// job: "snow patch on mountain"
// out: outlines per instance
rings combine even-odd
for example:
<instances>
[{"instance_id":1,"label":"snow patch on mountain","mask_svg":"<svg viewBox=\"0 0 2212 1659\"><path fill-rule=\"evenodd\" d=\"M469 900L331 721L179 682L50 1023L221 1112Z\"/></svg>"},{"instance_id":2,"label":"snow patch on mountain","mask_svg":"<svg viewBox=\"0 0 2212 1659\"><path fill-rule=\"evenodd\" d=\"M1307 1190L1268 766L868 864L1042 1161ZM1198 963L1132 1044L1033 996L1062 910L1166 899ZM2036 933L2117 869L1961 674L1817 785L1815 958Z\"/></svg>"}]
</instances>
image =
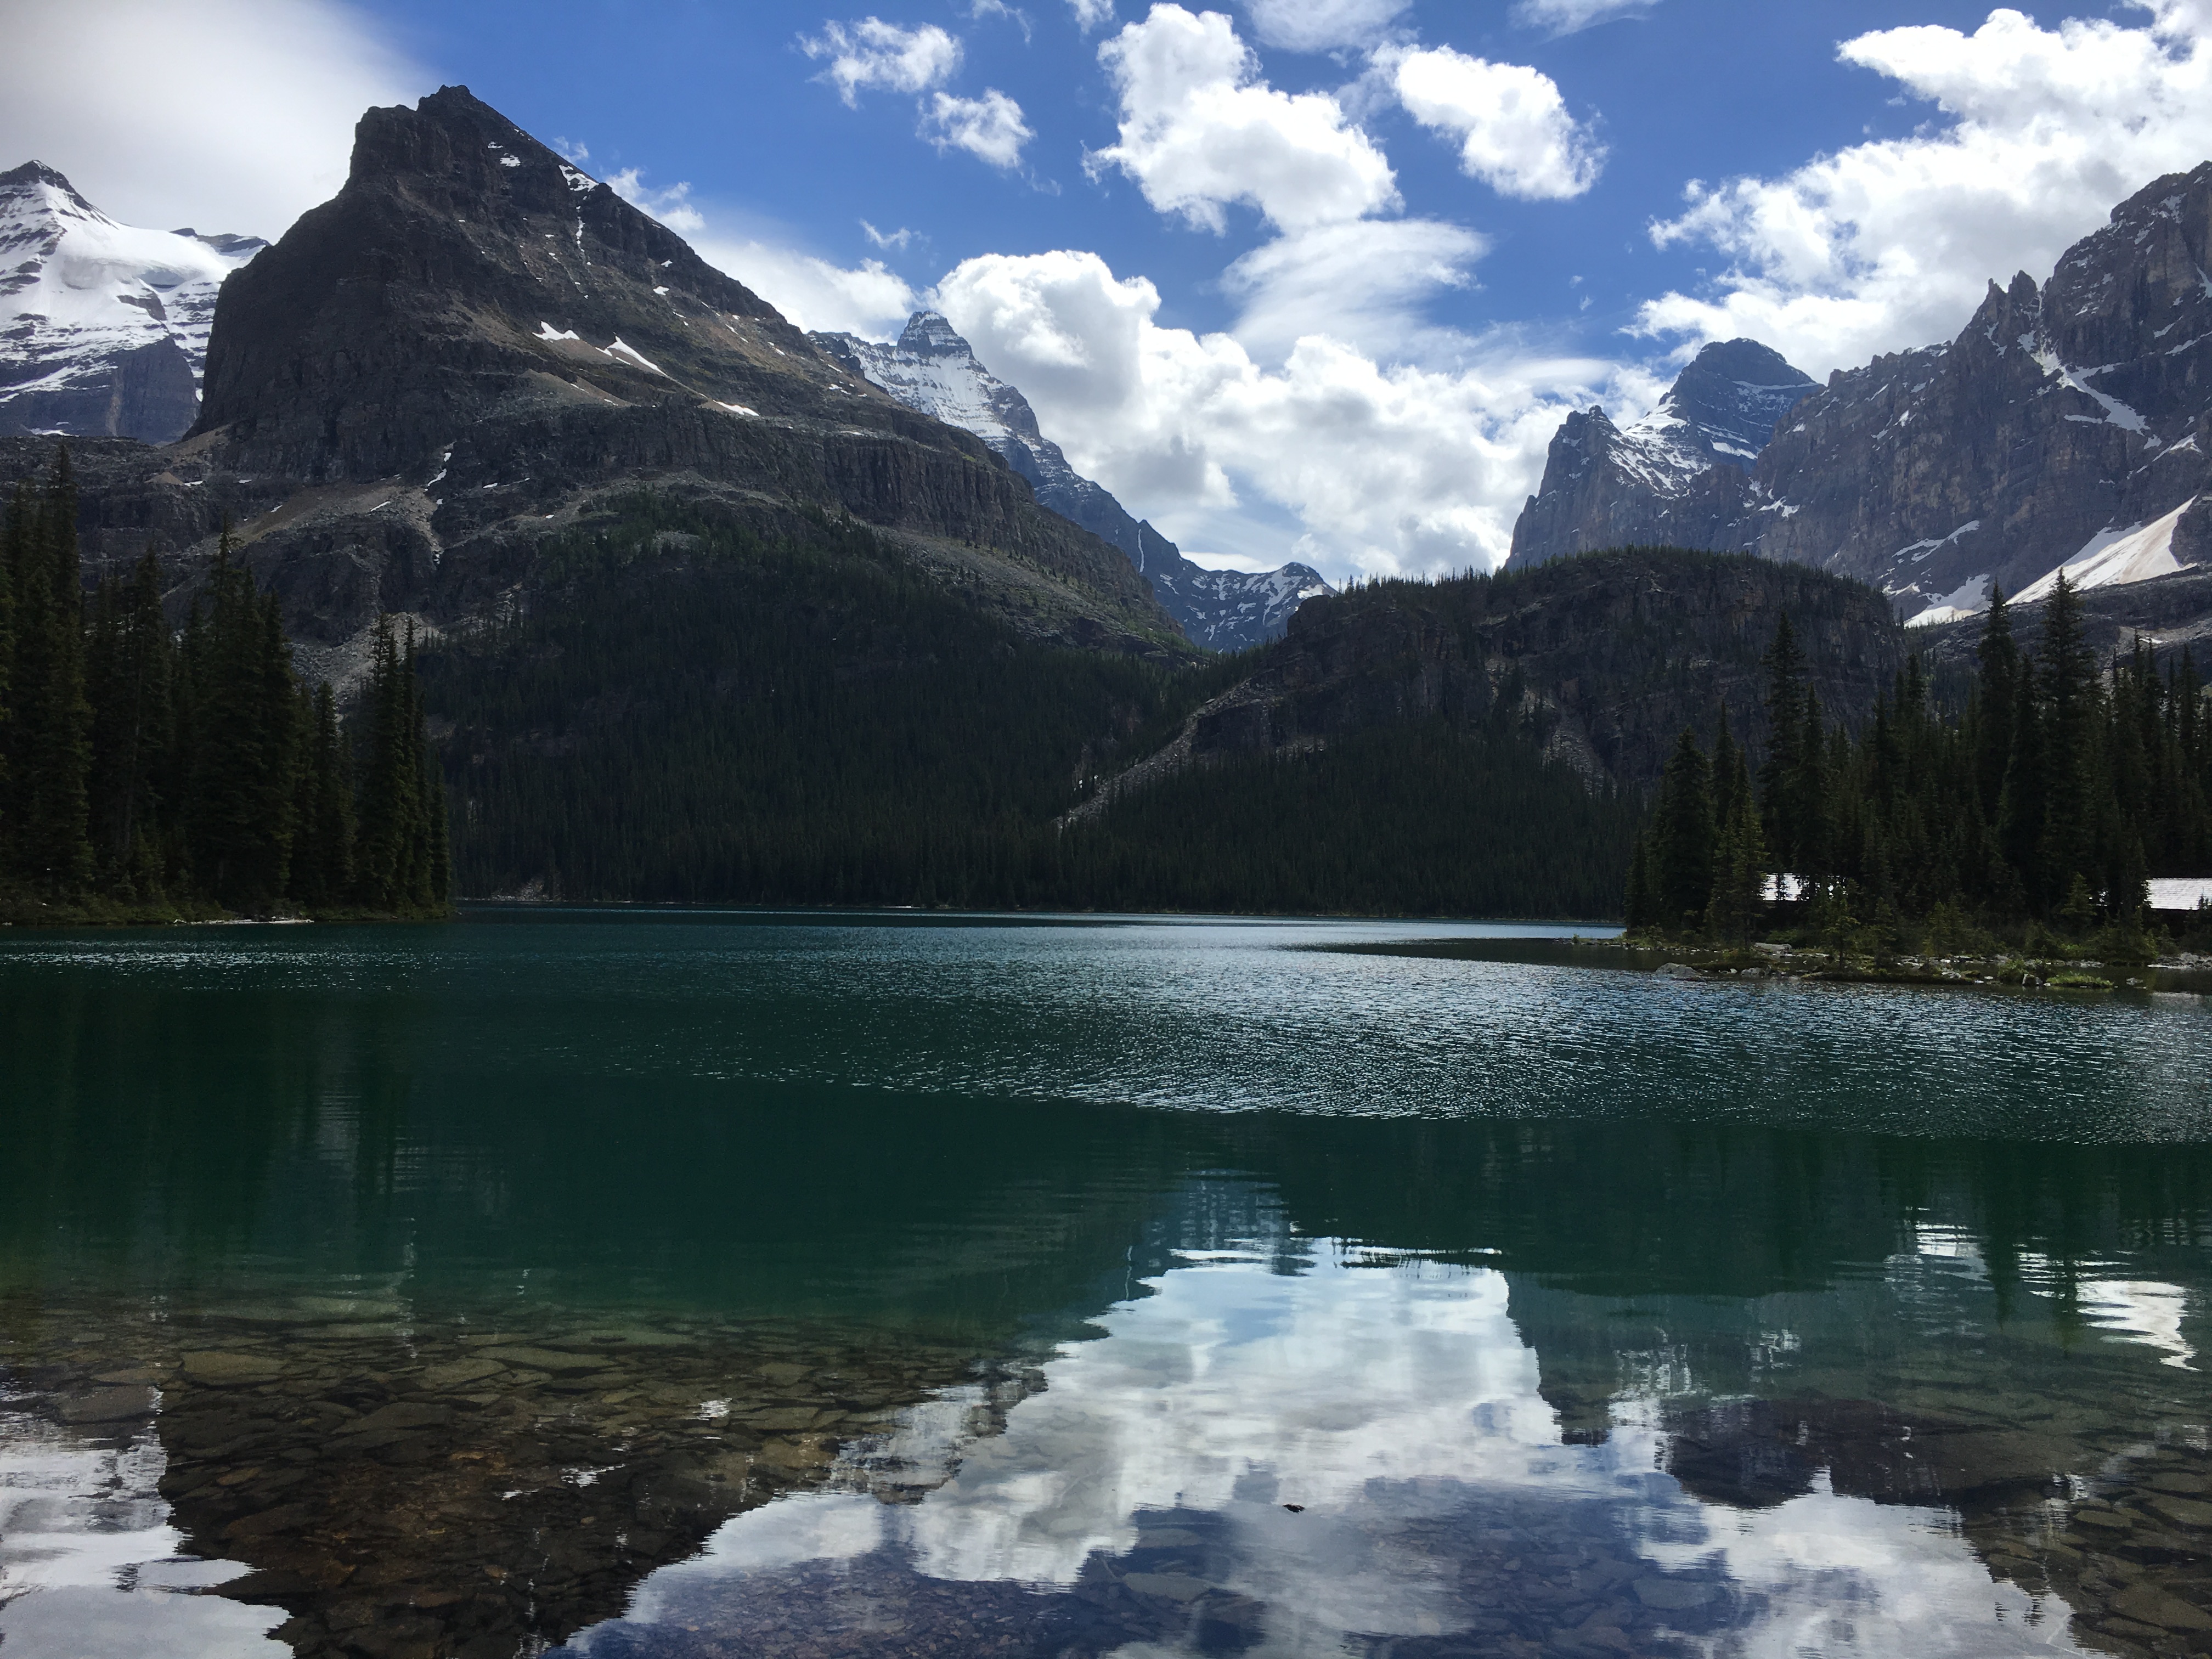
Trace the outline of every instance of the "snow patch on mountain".
<instances>
[{"instance_id":1,"label":"snow patch on mountain","mask_svg":"<svg viewBox=\"0 0 2212 1659\"><path fill-rule=\"evenodd\" d=\"M2015 603L2031 605L2054 593L2062 570L2071 586L2084 589L2137 582L2174 573L2185 568L2172 550L2175 529L2192 502L2186 502L2148 524L2101 532L2064 564L2022 589Z\"/></svg>"},{"instance_id":2,"label":"snow patch on mountain","mask_svg":"<svg viewBox=\"0 0 2212 1659\"><path fill-rule=\"evenodd\" d=\"M988 371L944 316L925 310L912 316L896 343L888 346L842 332L811 336L825 353L908 407L974 434L1030 482L1039 503L1115 545L1151 582L1158 597L1194 642L1218 650L1240 649L1279 635L1305 599L1334 591L1317 572L1299 563L1263 573L1206 569L1193 562L1147 522L1137 520L1103 487L1076 472L1058 445L1043 435L1025 396Z\"/></svg>"},{"instance_id":3,"label":"snow patch on mountain","mask_svg":"<svg viewBox=\"0 0 2212 1659\"><path fill-rule=\"evenodd\" d=\"M216 295L224 279L266 245L257 238L122 226L93 206L54 170L34 161L0 175L0 431L118 434L166 442L183 434L196 413Z\"/></svg>"}]
</instances>

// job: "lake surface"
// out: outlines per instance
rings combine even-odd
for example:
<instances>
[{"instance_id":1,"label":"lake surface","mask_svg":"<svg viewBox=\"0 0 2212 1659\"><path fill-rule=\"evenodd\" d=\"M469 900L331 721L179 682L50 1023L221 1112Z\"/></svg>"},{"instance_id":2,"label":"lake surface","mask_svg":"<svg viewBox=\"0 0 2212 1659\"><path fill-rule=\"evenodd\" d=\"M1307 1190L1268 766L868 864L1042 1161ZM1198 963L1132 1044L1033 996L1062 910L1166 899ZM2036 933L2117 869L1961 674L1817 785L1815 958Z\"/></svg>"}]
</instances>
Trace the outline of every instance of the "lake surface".
<instances>
[{"instance_id":1,"label":"lake surface","mask_svg":"<svg viewBox=\"0 0 2212 1659\"><path fill-rule=\"evenodd\" d=\"M1874 1656L2212 1653L2212 1002L2194 994L2097 996L1663 980L1514 926L603 913L493 910L442 928L242 927L0 937L0 1644L4 1659L792 1656Z\"/></svg>"}]
</instances>

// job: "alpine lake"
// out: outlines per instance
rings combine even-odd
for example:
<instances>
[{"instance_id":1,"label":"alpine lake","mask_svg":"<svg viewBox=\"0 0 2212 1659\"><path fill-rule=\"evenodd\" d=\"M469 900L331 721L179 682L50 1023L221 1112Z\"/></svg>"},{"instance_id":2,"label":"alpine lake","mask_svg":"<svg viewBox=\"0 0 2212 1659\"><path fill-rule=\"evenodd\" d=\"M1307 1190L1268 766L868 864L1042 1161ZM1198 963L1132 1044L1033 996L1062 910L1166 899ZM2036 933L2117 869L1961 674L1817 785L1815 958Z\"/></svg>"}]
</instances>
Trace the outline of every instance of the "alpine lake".
<instances>
[{"instance_id":1,"label":"alpine lake","mask_svg":"<svg viewBox=\"0 0 2212 1659\"><path fill-rule=\"evenodd\" d=\"M1570 928L1443 924L481 908L453 926L243 927L0 936L0 1644L3 1659L1062 1656L1875 1656L2212 1653L2212 1000L2194 986L2106 994L1669 979L1569 941Z\"/></svg>"}]
</instances>

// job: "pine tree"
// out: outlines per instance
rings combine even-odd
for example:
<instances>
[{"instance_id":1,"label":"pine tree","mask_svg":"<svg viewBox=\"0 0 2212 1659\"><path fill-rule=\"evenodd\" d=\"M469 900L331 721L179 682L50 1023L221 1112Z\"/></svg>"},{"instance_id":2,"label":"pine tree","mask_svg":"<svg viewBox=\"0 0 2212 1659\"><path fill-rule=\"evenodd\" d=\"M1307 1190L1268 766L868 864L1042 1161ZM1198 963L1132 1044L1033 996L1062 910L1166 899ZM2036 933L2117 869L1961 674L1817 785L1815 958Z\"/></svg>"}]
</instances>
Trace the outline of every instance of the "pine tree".
<instances>
[{"instance_id":1,"label":"pine tree","mask_svg":"<svg viewBox=\"0 0 2212 1659\"><path fill-rule=\"evenodd\" d=\"M1714 824L1709 763L1691 728L1685 728L1666 767L1652 829L1651 875L1659 925L1667 931L1695 931L1703 925L1705 909L1713 887Z\"/></svg>"},{"instance_id":2,"label":"pine tree","mask_svg":"<svg viewBox=\"0 0 2212 1659\"><path fill-rule=\"evenodd\" d=\"M40 501L23 552L16 620L15 793L19 815L15 853L19 872L52 896L75 897L87 891L94 868L88 830L88 778L90 766L92 711L84 694L83 614L76 527L76 495L67 449L59 451L49 485Z\"/></svg>"},{"instance_id":3,"label":"pine tree","mask_svg":"<svg viewBox=\"0 0 2212 1659\"><path fill-rule=\"evenodd\" d=\"M248 570L230 559L235 545L226 526L208 578L204 622L187 637L192 742L189 829L194 878L218 902L231 908L265 913L284 893L292 830L293 779L297 721L289 648L274 597L258 597Z\"/></svg>"},{"instance_id":4,"label":"pine tree","mask_svg":"<svg viewBox=\"0 0 2212 1659\"><path fill-rule=\"evenodd\" d=\"M351 897L355 830L351 781L331 689L325 681L312 694L302 693L301 718L302 757L295 781L295 836L289 873L290 897L310 912L343 905Z\"/></svg>"},{"instance_id":5,"label":"pine tree","mask_svg":"<svg viewBox=\"0 0 2212 1659\"><path fill-rule=\"evenodd\" d=\"M173 650L162 610L158 568L150 548L139 562L128 588L104 580L95 595L94 623L88 647L88 687L94 710L92 772L89 788L93 837L104 887L117 896L147 900L158 895L165 885L160 817L163 803L160 783L167 771L172 742Z\"/></svg>"},{"instance_id":6,"label":"pine tree","mask_svg":"<svg viewBox=\"0 0 2212 1659\"><path fill-rule=\"evenodd\" d=\"M1803 869L1806 848L1801 819L1806 696L1804 653L1797 644L1790 616L1785 611L1778 621L1775 636L1762 662L1769 679L1765 704L1770 736L1767 757L1760 770L1760 799L1767 842L1782 870Z\"/></svg>"}]
</instances>

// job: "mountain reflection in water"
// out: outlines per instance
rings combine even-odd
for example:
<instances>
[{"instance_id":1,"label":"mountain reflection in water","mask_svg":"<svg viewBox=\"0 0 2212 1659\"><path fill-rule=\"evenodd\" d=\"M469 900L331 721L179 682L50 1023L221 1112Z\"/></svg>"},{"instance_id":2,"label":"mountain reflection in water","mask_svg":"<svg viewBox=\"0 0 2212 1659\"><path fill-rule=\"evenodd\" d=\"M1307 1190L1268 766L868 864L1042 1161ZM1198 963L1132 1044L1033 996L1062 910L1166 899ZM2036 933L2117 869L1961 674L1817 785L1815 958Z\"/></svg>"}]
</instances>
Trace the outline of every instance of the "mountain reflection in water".
<instances>
[{"instance_id":1,"label":"mountain reflection in water","mask_svg":"<svg viewBox=\"0 0 2212 1659\"><path fill-rule=\"evenodd\" d=\"M2199 1356L2212 1199L2212 1022L2199 1005L1698 987L1540 960L1415 960L1278 948L1404 937L1394 927L549 920L436 930L15 942L0 947L0 1651L35 1655L591 1656L1819 1654L2212 1651L2212 1408ZM1070 1087L1046 1088L1056 1042Z\"/></svg>"}]
</instances>

